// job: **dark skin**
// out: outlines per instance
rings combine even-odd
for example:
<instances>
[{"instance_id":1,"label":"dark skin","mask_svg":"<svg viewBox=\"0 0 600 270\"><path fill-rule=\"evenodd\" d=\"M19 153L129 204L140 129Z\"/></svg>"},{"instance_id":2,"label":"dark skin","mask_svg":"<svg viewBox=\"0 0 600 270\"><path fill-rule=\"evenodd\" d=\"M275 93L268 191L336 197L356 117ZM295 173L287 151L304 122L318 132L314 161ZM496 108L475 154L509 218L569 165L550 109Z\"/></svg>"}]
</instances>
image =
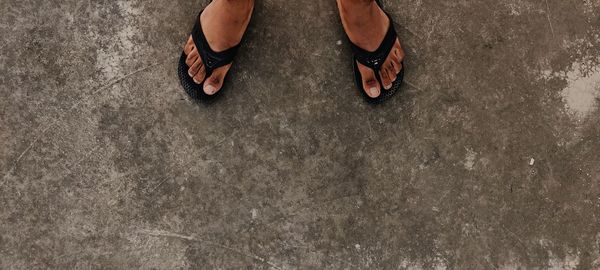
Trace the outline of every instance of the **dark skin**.
<instances>
[{"instance_id":1,"label":"dark skin","mask_svg":"<svg viewBox=\"0 0 600 270\"><path fill-rule=\"evenodd\" d=\"M213 0L205 9L200 18L203 30L210 46L215 52L223 51L238 44L247 28L254 6L254 0ZM336 0L343 26L351 41L358 46L368 51L375 51L381 43L391 22L374 0ZM401 63L405 56L404 51L398 39L392 50L381 68L380 75L383 84L384 90L390 88L403 67ZM189 68L189 73L196 83L200 83L205 79L206 73L201 59L190 36L183 50L188 56L186 63ZM225 77L231 67L230 64L214 70L210 77L206 78L203 91L208 95L212 95L221 89ZM368 95L373 98L379 96L381 87L376 78L373 70L358 63L359 70L363 79L363 87Z\"/></svg>"}]
</instances>

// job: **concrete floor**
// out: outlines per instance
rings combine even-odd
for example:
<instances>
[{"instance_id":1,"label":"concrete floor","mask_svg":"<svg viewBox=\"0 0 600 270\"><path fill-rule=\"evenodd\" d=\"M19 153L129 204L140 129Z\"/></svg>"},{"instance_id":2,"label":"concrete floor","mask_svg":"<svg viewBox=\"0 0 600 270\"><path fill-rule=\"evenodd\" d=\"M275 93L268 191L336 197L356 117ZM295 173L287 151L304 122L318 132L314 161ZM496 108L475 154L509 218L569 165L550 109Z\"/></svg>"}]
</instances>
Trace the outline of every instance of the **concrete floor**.
<instances>
[{"instance_id":1,"label":"concrete floor","mask_svg":"<svg viewBox=\"0 0 600 270\"><path fill-rule=\"evenodd\" d=\"M407 55L406 86L390 103L376 107L365 105L353 83L349 50L332 0L260 0L244 47L235 64L223 100L208 106L190 101L180 87L175 70L180 51L197 12L207 1L74 1L1 0L0 9L0 269L600 269L600 1L549 0L385 1L397 24Z\"/></svg>"}]
</instances>

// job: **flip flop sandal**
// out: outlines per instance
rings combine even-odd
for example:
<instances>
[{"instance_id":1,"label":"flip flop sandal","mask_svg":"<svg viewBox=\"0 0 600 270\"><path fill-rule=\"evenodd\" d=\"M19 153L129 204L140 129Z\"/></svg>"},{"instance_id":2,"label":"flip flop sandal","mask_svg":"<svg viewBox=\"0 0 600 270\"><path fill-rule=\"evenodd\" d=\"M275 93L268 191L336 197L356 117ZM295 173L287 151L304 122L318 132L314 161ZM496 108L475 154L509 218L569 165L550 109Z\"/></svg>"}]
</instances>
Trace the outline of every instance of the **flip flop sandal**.
<instances>
[{"instance_id":1,"label":"flip flop sandal","mask_svg":"<svg viewBox=\"0 0 600 270\"><path fill-rule=\"evenodd\" d=\"M198 51L206 71L206 75L203 82L199 84L195 83L188 73L189 68L186 63L187 55L183 51L179 60L178 73L181 84L188 95L195 100L208 101L206 102L214 101L224 89L219 90L213 95L206 94L203 89L204 83L211 75L214 70L218 68L232 63L235 56L242 42L231 48L221 52L216 52L211 49L203 32L200 21L200 17L203 11L201 11L197 18L191 33L195 46Z\"/></svg>"},{"instance_id":2,"label":"flip flop sandal","mask_svg":"<svg viewBox=\"0 0 600 270\"><path fill-rule=\"evenodd\" d=\"M384 11L387 16L388 16L390 23L388 30L383 40L378 49L373 52L366 51L355 44L349 39L353 53L354 53L353 57L354 75L357 86L361 93L368 103L374 104L378 104L382 103L390 98L399 91L403 81L405 67L402 61L402 69L389 90L385 90L380 76L380 71L383 64L391 52L397 39L397 35L392 18L388 13ZM359 71L357 62L373 70L381 88L379 97L373 98L367 95L362 82L362 77ZM379 0L376 0L377 4L382 8L383 8Z\"/></svg>"}]
</instances>

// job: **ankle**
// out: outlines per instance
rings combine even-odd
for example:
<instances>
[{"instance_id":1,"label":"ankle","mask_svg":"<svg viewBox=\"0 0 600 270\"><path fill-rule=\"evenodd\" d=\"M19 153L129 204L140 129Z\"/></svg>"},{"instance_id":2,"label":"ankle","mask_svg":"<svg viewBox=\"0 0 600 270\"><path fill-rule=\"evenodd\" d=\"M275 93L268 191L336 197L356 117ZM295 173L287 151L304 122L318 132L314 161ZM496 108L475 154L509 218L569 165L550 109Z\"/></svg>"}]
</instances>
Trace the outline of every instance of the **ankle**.
<instances>
[{"instance_id":1,"label":"ankle","mask_svg":"<svg viewBox=\"0 0 600 270\"><path fill-rule=\"evenodd\" d=\"M369 24L373 22L373 18L376 18L379 12L379 8L374 0L338 0L338 6L341 18L345 23L349 24L350 27L354 26L359 27L365 24Z\"/></svg>"},{"instance_id":2,"label":"ankle","mask_svg":"<svg viewBox=\"0 0 600 270\"><path fill-rule=\"evenodd\" d=\"M251 11L253 9L254 5L254 0L217 0L217 1L226 6L226 10L231 12L234 13L247 13Z\"/></svg>"},{"instance_id":3,"label":"ankle","mask_svg":"<svg viewBox=\"0 0 600 270\"><path fill-rule=\"evenodd\" d=\"M373 4L375 3L375 0L337 0L340 5L343 6L348 7L355 6L360 7L362 6L363 8Z\"/></svg>"},{"instance_id":4,"label":"ankle","mask_svg":"<svg viewBox=\"0 0 600 270\"><path fill-rule=\"evenodd\" d=\"M375 0L337 0L339 9L341 14L350 19L360 19L360 17L364 17L365 15L370 13L375 10L376 4Z\"/></svg>"},{"instance_id":5,"label":"ankle","mask_svg":"<svg viewBox=\"0 0 600 270\"><path fill-rule=\"evenodd\" d=\"M383 11L377 4L375 0L337 0L339 10L343 25L347 35L354 44L364 49L371 51L377 49L389 27L389 22L388 18Z\"/></svg>"}]
</instances>

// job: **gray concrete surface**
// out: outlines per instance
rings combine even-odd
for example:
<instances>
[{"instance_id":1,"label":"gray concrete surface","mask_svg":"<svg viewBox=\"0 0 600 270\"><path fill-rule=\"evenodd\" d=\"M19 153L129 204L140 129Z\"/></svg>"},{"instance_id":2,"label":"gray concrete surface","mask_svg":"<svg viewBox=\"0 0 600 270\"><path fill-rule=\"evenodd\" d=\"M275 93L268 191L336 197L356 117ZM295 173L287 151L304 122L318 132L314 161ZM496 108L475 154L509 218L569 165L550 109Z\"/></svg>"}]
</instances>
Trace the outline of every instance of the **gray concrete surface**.
<instances>
[{"instance_id":1,"label":"gray concrete surface","mask_svg":"<svg viewBox=\"0 0 600 270\"><path fill-rule=\"evenodd\" d=\"M353 85L349 49L345 42L333 0L258 0L254 20L244 48L233 69L225 97L210 107L190 101L180 88L176 74L177 57L197 12L207 1L74 1L2 0L0 10L0 269L600 269L600 2L547 0L385 1L396 20L408 58L405 91L382 107L366 106Z\"/></svg>"}]
</instances>

